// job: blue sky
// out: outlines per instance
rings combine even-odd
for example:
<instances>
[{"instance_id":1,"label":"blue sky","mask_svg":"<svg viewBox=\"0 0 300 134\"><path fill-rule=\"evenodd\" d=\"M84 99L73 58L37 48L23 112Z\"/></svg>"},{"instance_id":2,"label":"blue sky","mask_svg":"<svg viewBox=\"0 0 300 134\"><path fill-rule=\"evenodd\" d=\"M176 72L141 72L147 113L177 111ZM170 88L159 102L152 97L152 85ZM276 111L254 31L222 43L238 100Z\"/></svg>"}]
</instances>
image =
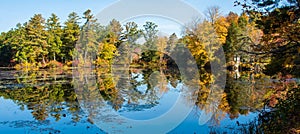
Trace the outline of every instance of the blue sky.
<instances>
[{"instance_id":1,"label":"blue sky","mask_svg":"<svg viewBox=\"0 0 300 134\"><path fill-rule=\"evenodd\" d=\"M74 11L80 15L89 8L95 14L99 13L100 11L118 1L119 0L83 0L85 1L79 0L6 0L1 2L0 9L1 12L0 16L0 32L4 32L9 30L15 27L17 23L23 23L29 20L33 15L38 13L42 14L44 18L48 18L51 13L55 13L61 20L61 22L65 21L69 13ZM220 7L223 14L227 14L230 10L238 13L242 12L241 11L240 7L233 7L234 3L234 0L182 0L193 7L200 12L204 12L208 7L216 5Z\"/></svg>"}]
</instances>

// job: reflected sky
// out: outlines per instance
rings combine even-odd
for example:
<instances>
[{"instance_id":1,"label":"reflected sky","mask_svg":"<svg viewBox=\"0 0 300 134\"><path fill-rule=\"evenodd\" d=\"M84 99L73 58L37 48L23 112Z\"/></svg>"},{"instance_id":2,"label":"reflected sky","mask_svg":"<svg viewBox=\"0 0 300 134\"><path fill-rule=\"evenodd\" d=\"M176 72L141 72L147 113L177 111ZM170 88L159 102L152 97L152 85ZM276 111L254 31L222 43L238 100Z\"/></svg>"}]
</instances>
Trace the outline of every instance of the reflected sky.
<instances>
[{"instance_id":1,"label":"reflected sky","mask_svg":"<svg viewBox=\"0 0 300 134\"><path fill-rule=\"evenodd\" d=\"M34 117L32 112L38 109L32 109L27 107L29 104L32 107L38 106L35 101L33 106L29 102L21 102L24 100L16 99L17 100L11 99L15 96L9 96L12 98L8 100L5 94L15 90L18 91L20 87L8 90L4 89L0 89L3 96L0 99L0 133L12 133L10 134L19 133L104 133L103 128L99 128L94 124L93 119L96 119L83 109L88 105L83 105L89 103L88 100L85 101L78 110L72 112L71 107L78 105L78 100L73 101L72 96L72 90L64 90L67 87L71 88L73 86L52 82L53 86L42 86L43 80L41 80L34 84L24 83L24 86L34 86L34 88L24 88L27 90L32 90L36 94L35 90L39 91L52 93L63 89L64 93L63 100L56 98L53 99L60 102L52 102L51 98L44 98L41 102L46 108L47 115L45 119L39 120L35 117ZM154 87L155 95L158 96L155 105L149 105L142 98L134 103L128 103L128 96L124 95L123 97L125 100L120 109L113 109L111 105L105 105L120 115L127 118L135 120L146 120L156 118L165 113L173 107L175 102L180 94L180 89L184 86L180 81L175 79L178 83L174 87L169 80L167 84L167 89L160 93L158 87ZM215 130L224 132L228 131L228 132L237 127L237 121L240 124L245 124L253 120L257 115L257 113L251 111L244 115L240 115L233 119L226 113L224 118L220 119L220 124L215 124L215 118L212 118L203 125L199 125L199 117L203 111L199 109L199 107L195 106L185 119L179 125L168 133L206 133ZM137 83L143 82L148 79L143 76L150 72L140 70L131 74ZM142 96L146 91L147 85L146 83L136 87L136 92L141 92ZM31 81L34 79L38 79L41 77L37 76L32 78L28 76L25 81ZM113 122L111 126L112 127L120 123L117 121ZM59 114L61 115L59 119L55 118L54 114ZM114 103L108 100L103 101L107 104ZM175 113L171 115L175 120L177 116ZM74 120L75 115L79 116L78 121ZM51 110L52 108L60 108L59 111ZM161 124L160 128L164 128L165 126ZM54 88L45 91L48 88ZM133 129L129 127L125 129ZM3 82L4 86L2 86L7 88ZM24 96L28 97L29 94Z\"/></svg>"},{"instance_id":2,"label":"reflected sky","mask_svg":"<svg viewBox=\"0 0 300 134\"><path fill-rule=\"evenodd\" d=\"M31 111L26 109L22 111L18 105L17 105L11 100L0 97L0 103L1 101L0 110L0 115L2 115L0 121L0 133L8 133L12 134L27 133L32 133L36 134L43 133L97 133L105 133L95 125L90 123L87 118L85 113L82 113L83 118L78 122L73 122L70 115L69 117L67 112L67 116L56 122L54 118L50 117L43 121L36 121L32 116ZM198 120L200 111L196 106L185 120L181 124L168 133L209 133L212 128L219 130L231 132L229 131L237 126L237 121L241 124L245 124L252 121L248 119L253 119L258 116L256 112L252 112L247 115L242 115L232 121L228 116L223 120L221 121L220 126L212 126L208 123L204 125L198 125ZM133 116L134 111L133 113L127 113L127 116L138 119L145 118L141 116ZM150 112L145 112L148 114ZM155 115L157 113L152 113Z\"/></svg>"},{"instance_id":3,"label":"reflected sky","mask_svg":"<svg viewBox=\"0 0 300 134\"><path fill-rule=\"evenodd\" d=\"M38 134L43 133L47 134L52 133L105 133L102 131L96 126L88 122L86 115L83 112L81 115L83 118L78 122L73 122L71 116L68 116L71 114L66 111L62 111L66 114L66 117L62 117L59 121L56 121L54 117L50 117L43 121L38 121L34 119L31 113L32 111L26 108L23 110L20 109L20 106L17 105L11 100L0 97L0 103L1 101L0 110L0 116L1 114L0 123L0 133L4 133L17 134L23 133Z\"/></svg>"}]
</instances>

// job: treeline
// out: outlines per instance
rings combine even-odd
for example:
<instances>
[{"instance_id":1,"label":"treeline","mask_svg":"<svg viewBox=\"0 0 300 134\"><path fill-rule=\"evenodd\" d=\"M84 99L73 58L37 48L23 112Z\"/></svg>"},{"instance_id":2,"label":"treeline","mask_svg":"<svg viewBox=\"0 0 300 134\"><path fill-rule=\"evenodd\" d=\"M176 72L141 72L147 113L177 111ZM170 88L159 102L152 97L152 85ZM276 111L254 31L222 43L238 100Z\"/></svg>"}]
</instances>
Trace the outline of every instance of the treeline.
<instances>
[{"instance_id":1,"label":"treeline","mask_svg":"<svg viewBox=\"0 0 300 134\"><path fill-rule=\"evenodd\" d=\"M69 14L68 19L62 25L57 15L53 14L47 19L44 19L41 14L35 14L29 21L22 24L18 23L16 27L6 32L2 32L0 38L0 66L6 66L31 67L38 67L57 66L77 64L81 63L86 64L110 64L111 60L117 55L125 52L118 52L117 49L122 43L126 42L136 46L137 39L143 36L146 40L145 45L151 46L151 49L155 50L159 47L157 43L161 43L167 41L165 37L161 39L158 38L158 26L152 22L148 22L142 27L145 29L138 29L138 25L134 22L129 22L122 26L118 20L112 20L109 25L103 26L99 24L90 10L84 12L82 17L79 17L77 13L73 12ZM143 58L146 61L153 58L157 52L145 52ZM177 40L177 36L173 34L168 42L173 43ZM88 63L86 60L92 58L92 63Z\"/></svg>"},{"instance_id":2,"label":"treeline","mask_svg":"<svg viewBox=\"0 0 300 134\"><path fill-rule=\"evenodd\" d=\"M288 72L295 70L300 60L298 51L299 45L299 27L299 20L297 18L295 6L291 5L284 8L275 8L268 14L254 10L247 9L241 15L231 12L226 15L222 15L218 7L211 7L206 10L206 18L193 21L185 26L182 37L178 38L176 34L173 34L169 37L162 37L158 36L158 25L152 22L146 22L141 29L135 22L129 22L123 25L118 20L113 20L106 26L99 24L90 10L85 11L81 18L75 13L70 13L67 20L62 24L56 15L52 14L48 19L44 19L41 14L34 15L29 21L18 25L9 31L1 33L0 40L0 66L12 66L25 67L29 66L42 67L61 66L65 65L70 66L74 65L85 66L95 65L99 66L111 64L116 57L124 62L133 62L144 65L151 63L158 65L169 64L170 59L167 55L180 48L185 47L189 48L197 63L200 68L204 67L212 60L219 60L214 58L213 52L223 46L228 66L234 65L234 60L240 59L242 66L257 66L258 63L270 64L266 67L271 75L284 70ZM144 41L137 41L142 37ZM275 16L279 14L280 20ZM241 1L236 3L241 5ZM151 49L151 52L145 49ZM283 23L277 23L279 21Z\"/></svg>"},{"instance_id":3,"label":"treeline","mask_svg":"<svg viewBox=\"0 0 300 134\"><path fill-rule=\"evenodd\" d=\"M80 17L74 12L69 14L67 21L61 24L58 17L54 14L50 15L52 16L46 20L39 14L34 15L29 21L22 24L18 23L16 27L6 32L1 33L1 48L0 55L1 66L13 66L17 64L25 65L29 63L34 64L45 64L50 61L53 60L65 63L72 60L72 56L74 48L79 36L80 32L80 28L79 23Z\"/></svg>"},{"instance_id":4,"label":"treeline","mask_svg":"<svg viewBox=\"0 0 300 134\"><path fill-rule=\"evenodd\" d=\"M86 64L110 64L112 59L116 56L129 51L137 55L130 54L129 59L141 62L142 61L147 62L156 61L165 62L165 55L169 53L179 46L185 46L190 49L199 66L204 66L213 56L207 53L208 47L213 47L213 50L218 48L224 46L228 61L230 61L235 53L243 46L240 40L241 35L248 36L254 39L259 31L254 27L254 23L250 23L249 18L246 14L238 15L232 12L225 16L221 16L219 8L215 7L209 9L208 19L202 19L186 25L183 37L179 39L175 33L168 37L158 37L158 25L152 22L146 22L141 30L135 22L129 22L122 26L118 20L112 20L108 26L103 26L99 24L90 10L85 11L80 18L77 13L73 12L69 14L68 19L62 24L57 16L53 13L48 19L44 19L41 14L34 15L29 21L22 24L18 23L16 27L6 32L1 33L0 40L0 55L1 66L13 66L17 65L20 67L30 66L41 67L50 66L59 64L71 66L74 62ZM117 50L121 44L127 44L131 46L122 48L122 52ZM144 43L140 44L136 41L141 37L145 39ZM145 48L158 51L148 51L140 53ZM87 59L94 59L91 63L86 62Z\"/></svg>"}]
</instances>

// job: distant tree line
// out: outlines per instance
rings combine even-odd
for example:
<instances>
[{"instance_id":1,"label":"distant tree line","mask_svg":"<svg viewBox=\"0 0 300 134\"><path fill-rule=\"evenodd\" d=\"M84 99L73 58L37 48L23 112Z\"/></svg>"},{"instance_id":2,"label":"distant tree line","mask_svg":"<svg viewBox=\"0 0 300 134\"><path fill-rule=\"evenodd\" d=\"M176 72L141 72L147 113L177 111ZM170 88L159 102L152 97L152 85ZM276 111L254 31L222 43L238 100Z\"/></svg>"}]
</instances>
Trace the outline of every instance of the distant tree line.
<instances>
[{"instance_id":1,"label":"distant tree line","mask_svg":"<svg viewBox=\"0 0 300 134\"><path fill-rule=\"evenodd\" d=\"M220 14L219 8L215 7L208 10L208 19L202 19L187 26L184 30L184 34L182 38L178 39L177 35L173 34L169 37L158 37L158 25L152 22L147 22L143 25L143 29L139 29L138 25L134 22L129 22L122 26L118 20L112 20L109 25L105 26L99 24L90 10L85 11L80 18L77 13L73 12L69 14L68 18L62 25L57 15L53 14L47 19L44 19L41 14L35 14L29 21L22 24L18 24L13 28L7 32L2 32L0 38L0 50L1 66L13 66L18 65L22 67L27 66L33 66L42 67L46 66L50 63L69 65L74 62L91 58L93 53L95 62L89 64L108 64L118 54L125 53L126 51L138 54L139 60L148 62L158 60L162 62L164 58L164 54L168 54L181 44L191 49L193 55L196 59L199 66L205 65L208 60L206 49L210 44L216 43L224 46L228 59L231 58L240 46L238 39L241 35L250 35L251 32L256 32L245 13L241 16L231 12L227 17ZM138 53L138 49L144 47L159 51L147 51L142 53ZM121 52L116 49L122 44L130 44L130 48L125 45ZM146 43L138 44L137 41L139 37L144 37ZM129 55L129 60L133 57ZM83 62L85 64L89 63Z\"/></svg>"},{"instance_id":2,"label":"distant tree line","mask_svg":"<svg viewBox=\"0 0 300 134\"><path fill-rule=\"evenodd\" d=\"M229 66L233 65L234 59L238 55L243 63L248 64L248 68L255 63L261 63L268 64L267 69L276 66L277 70L271 71L271 75L283 70L291 71L296 69L299 59L299 38L296 33L299 32L299 15L294 11L296 4L282 8L276 8L268 14L248 9L248 5L241 2L235 2L239 5L244 5L246 10L241 15L231 12L226 15L221 14L220 7L209 7L206 12L206 17L189 23L184 28L182 37L178 38L176 34L173 34L168 37L158 36L158 25L152 22L146 22L141 29L135 22L129 22L123 25L118 21L114 19L106 26L100 25L90 10L85 11L80 18L76 12L70 13L67 20L62 24L57 16L53 13L48 19L44 19L41 14L35 14L29 21L22 24L17 24L16 27L6 32L2 32L0 36L0 66L16 66L20 68L33 66L39 68L44 67L73 66L87 66L94 65L99 66L110 65L116 57L124 62L132 61L141 65L147 65L154 63L153 65L161 65L170 64L170 59L167 55L181 47L185 47L189 48L197 63L200 68L209 66L209 61L219 59L214 59L213 52L223 47L225 53L227 65ZM282 12L287 15L281 15L283 23L277 23L275 15ZM143 44L137 40L141 37L145 38ZM284 18L290 15L290 19ZM151 51L144 49L146 48L151 49ZM277 57L278 60L271 59ZM119 56L122 55L123 59Z\"/></svg>"}]
</instances>

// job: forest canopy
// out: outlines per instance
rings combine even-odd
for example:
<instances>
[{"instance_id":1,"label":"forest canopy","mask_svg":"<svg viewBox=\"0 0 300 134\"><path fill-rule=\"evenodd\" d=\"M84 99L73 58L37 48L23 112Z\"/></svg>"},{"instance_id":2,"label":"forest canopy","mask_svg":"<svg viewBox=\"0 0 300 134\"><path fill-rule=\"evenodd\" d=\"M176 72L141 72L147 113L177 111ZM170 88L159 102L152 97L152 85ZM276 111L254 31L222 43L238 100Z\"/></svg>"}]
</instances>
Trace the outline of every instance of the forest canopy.
<instances>
[{"instance_id":1,"label":"forest canopy","mask_svg":"<svg viewBox=\"0 0 300 134\"><path fill-rule=\"evenodd\" d=\"M118 55L127 53L129 57L125 58L140 65L145 65L149 63L159 63L168 64L168 54L178 48L182 45L189 48L197 63L200 68L209 67L209 61L213 60L213 56L208 53L208 47L215 47L211 50L216 50L221 47L224 49L228 69L233 68L237 58L241 60L241 64L242 70L260 70L265 69L269 75L273 75L279 72L283 72L289 74L299 75L299 68L300 58L299 53L300 49L299 42L300 39L299 2L295 0L288 0L286 4L279 1L261 1L253 0L252 2L243 0L234 2L243 7L244 11L241 15L231 12L225 15L221 13L220 8L215 6L207 9L205 18L190 23L186 25L181 36L173 34L168 37L159 36L159 26L153 22L147 22L140 28L136 22L130 22L123 24L114 19L106 26L97 23L97 20L90 10L85 11L81 17L75 12L70 13L66 22L61 22L58 16L53 13L50 17L46 19L40 14L36 14L23 24L19 23L15 27L6 32L2 32L0 38L0 66L6 66L20 68L45 68L54 67L88 66L92 65L101 66L112 64L113 60ZM136 41L140 38L144 38L145 42L141 44ZM146 47L158 51L142 51ZM125 43L130 44L122 48L118 47ZM93 61L86 61L90 59Z\"/></svg>"}]
</instances>

